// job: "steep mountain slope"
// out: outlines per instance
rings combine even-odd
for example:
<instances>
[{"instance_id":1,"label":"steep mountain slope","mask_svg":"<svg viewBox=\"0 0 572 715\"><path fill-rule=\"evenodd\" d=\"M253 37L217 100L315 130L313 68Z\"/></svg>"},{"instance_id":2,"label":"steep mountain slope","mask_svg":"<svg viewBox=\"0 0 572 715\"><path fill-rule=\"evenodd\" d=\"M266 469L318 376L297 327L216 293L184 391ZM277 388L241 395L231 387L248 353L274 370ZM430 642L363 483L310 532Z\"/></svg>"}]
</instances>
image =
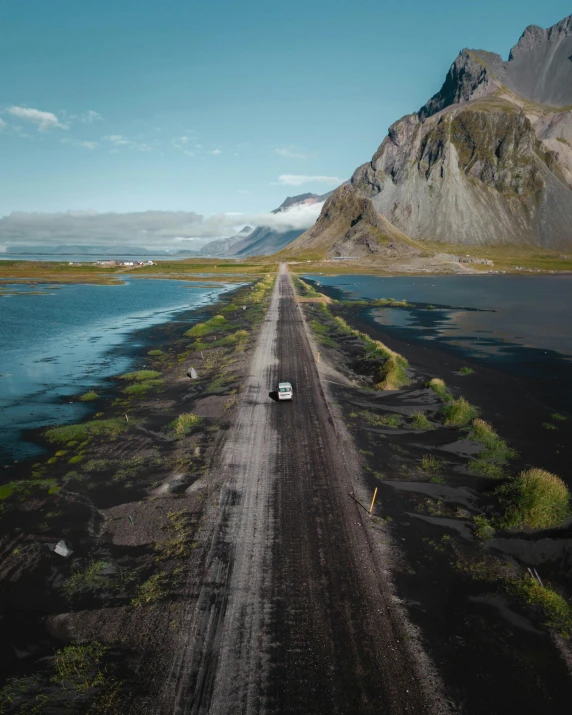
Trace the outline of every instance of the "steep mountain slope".
<instances>
[{"instance_id":1,"label":"steep mountain slope","mask_svg":"<svg viewBox=\"0 0 572 715\"><path fill-rule=\"evenodd\" d=\"M267 226L259 226L244 240L233 245L225 255L230 256L240 256L269 255L280 250L303 233L305 229L288 229L285 222L285 230L280 231L275 228ZM306 193L292 197L287 197L279 207L270 213L275 214L280 214L298 206L323 202L332 192L322 195Z\"/></svg>"},{"instance_id":2,"label":"steep mountain slope","mask_svg":"<svg viewBox=\"0 0 572 715\"><path fill-rule=\"evenodd\" d=\"M327 200L315 225L309 229L281 252L280 257L298 256L331 257L351 256L360 257L371 255L388 258L418 254L419 252L412 241L375 210L372 201L364 196L352 185L344 184Z\"/></svg>"},{"instance_id":3,"label":"steep mountain slope","mask_svg":"<svg viewBox=\"0 0 572 715\"><path fill-rule=\"evenodd\" d=\"M217 239L208 243L199 251L199 255L204 256L222 256L228 252L233 246L249 237L253 233L253 228L249 226L245 226L239 233L233 236Z\"/></svg>"},{"instance_id":4,"label":"steep mountain slope","mask_svg":"<svg viewBox=\"0 0 572 715\"><path fill-rule=\"evenodd\" d=\"M534 26L527 28L505 63L497 54L465 49L456 58L440 91L417 113L402 118L390 127L388 135L370 161L357 169L350 182L357 196L371 201L372 207L411 239L470 245L511 243L536 245L554 248L570 248L572 242L572 15L546 31ZM333 247L343 234L338 231L335 241L324 215L333 210L333 204L345 205L347 197L339 188L327 203L317 224L288 248L310 250L329 235L328 243Z\"/></svg>"}]
</instances>

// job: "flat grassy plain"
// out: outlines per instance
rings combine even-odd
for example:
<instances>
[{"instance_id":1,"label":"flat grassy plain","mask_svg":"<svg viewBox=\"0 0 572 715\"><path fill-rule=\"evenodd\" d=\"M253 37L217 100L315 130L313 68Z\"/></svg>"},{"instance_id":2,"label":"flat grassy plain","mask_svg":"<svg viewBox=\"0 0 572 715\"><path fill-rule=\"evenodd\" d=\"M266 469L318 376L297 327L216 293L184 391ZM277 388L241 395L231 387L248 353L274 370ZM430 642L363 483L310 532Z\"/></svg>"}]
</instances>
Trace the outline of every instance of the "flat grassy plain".
<instances>
[{"instance_id":1,"label":"flat grassy plain","mask_svg":"<svg viewBox=\"0 0 572 715\"><path fill-rule=\"evenodd\" d=\"M468 268L482 273L499 272L518 274L531 272L572 271L572 254L561 251L545 249L534 246L465 246L457 244L448 244L433 242L422 242L428 259L432 254L441 253L490 260L494 265L471 263L463 264ZM348 261L325 260L323 256L316 254L301 256L299 262L288 263L293 274L307 273L311 274L317 272L334 275L346 274L381 275L404 273L400 266L392 260L382 260L371 257ZM438 274L451 272L450 271L436 267L432 270L418 272Z\"/></svg>"},{"instance_id":2,"label":"flat grassy plain","mask_svg":"<svg viewBox=\"0 0 572 715\"><path fill-rule=\"evenodd\" d=\"M112 267L89 264L70 264L66 262L10 261L0 261L0 287L15 280L27 283L88 283L104 285L116 285L122 283L125 277L168 279L196 281L214 281L218 282L223 278L225 282L242 281L245 277L256 278L276 271L278 264L271 261L264 261L248 263L239 263L232 260L195 259L191 261L167 261L158 263L152 266L136 267L128 267L120 266Z\"/></svg>"}]
</instances>

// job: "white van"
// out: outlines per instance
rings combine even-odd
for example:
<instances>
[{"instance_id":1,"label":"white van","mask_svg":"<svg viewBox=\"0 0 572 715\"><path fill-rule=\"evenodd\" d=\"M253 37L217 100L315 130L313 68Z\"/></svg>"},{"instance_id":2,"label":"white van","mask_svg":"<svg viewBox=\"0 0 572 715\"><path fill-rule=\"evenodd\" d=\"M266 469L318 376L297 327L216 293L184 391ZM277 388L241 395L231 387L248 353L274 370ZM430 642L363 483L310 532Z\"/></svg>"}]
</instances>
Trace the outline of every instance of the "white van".
<instances>
[{"instance_id":1,"label":"white van","mask_svg":"<svg viewBox=\"0 0 572 715\"><path fill-rule=\"evenodd\" d=\"M278 394L278 400L292 400L293 394L292 385L288 382L282 382L278 384L277 392Z\"/></svg>"}]
</instances>

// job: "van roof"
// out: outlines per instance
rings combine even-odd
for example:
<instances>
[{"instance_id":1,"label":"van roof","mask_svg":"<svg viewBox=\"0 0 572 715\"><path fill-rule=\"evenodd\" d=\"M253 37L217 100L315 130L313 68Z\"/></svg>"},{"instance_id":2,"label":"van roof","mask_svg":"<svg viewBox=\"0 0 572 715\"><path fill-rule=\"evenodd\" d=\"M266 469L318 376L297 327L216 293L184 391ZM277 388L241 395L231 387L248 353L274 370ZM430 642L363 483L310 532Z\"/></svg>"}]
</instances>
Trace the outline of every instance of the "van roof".
<instances>
[{"instance_id":1,"label":"van roof","mask_svg":"<svg viewBox=\"0 0 572 715\"><path fill-rule=\"evenodd\" d=\"M280 382L278 386L280 389L280 387L284 387L291 388L292 387L290 383L288 382Z\"/></svg>"}]
</instances>

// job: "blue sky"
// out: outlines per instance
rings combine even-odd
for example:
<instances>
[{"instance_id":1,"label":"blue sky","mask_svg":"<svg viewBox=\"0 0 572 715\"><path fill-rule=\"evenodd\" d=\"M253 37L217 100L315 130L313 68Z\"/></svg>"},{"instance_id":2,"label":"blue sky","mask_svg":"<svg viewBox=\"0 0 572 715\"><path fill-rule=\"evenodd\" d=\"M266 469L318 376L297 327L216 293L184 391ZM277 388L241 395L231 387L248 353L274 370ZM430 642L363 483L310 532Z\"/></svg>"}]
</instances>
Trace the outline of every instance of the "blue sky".
<instances>
[{"instance_id":1,"label":"blue sky","mask_svg":"<svg viewBox=\"0 0 572 715\"><path fill-rule=\"evenodd\" d=\"M325 192L370 158L385 135L388 126L404 114L417 110L440 86L450 65L462 47L484 48L506 56L528 24L550 26L571 12L570 4L561 0L483 0L479 3L364 0L349 2L305 0L279 4L261 0L207 2L130 0L83 2L76 0L5 0L0 4L2 85L0 146L2 154L0 216L15 211L54 212L72 210L127 212L150 210L254 213L274 209L286 196L306 191ZM283 177L323 177L307 181Z\"/></svg>"}]
</instances>

